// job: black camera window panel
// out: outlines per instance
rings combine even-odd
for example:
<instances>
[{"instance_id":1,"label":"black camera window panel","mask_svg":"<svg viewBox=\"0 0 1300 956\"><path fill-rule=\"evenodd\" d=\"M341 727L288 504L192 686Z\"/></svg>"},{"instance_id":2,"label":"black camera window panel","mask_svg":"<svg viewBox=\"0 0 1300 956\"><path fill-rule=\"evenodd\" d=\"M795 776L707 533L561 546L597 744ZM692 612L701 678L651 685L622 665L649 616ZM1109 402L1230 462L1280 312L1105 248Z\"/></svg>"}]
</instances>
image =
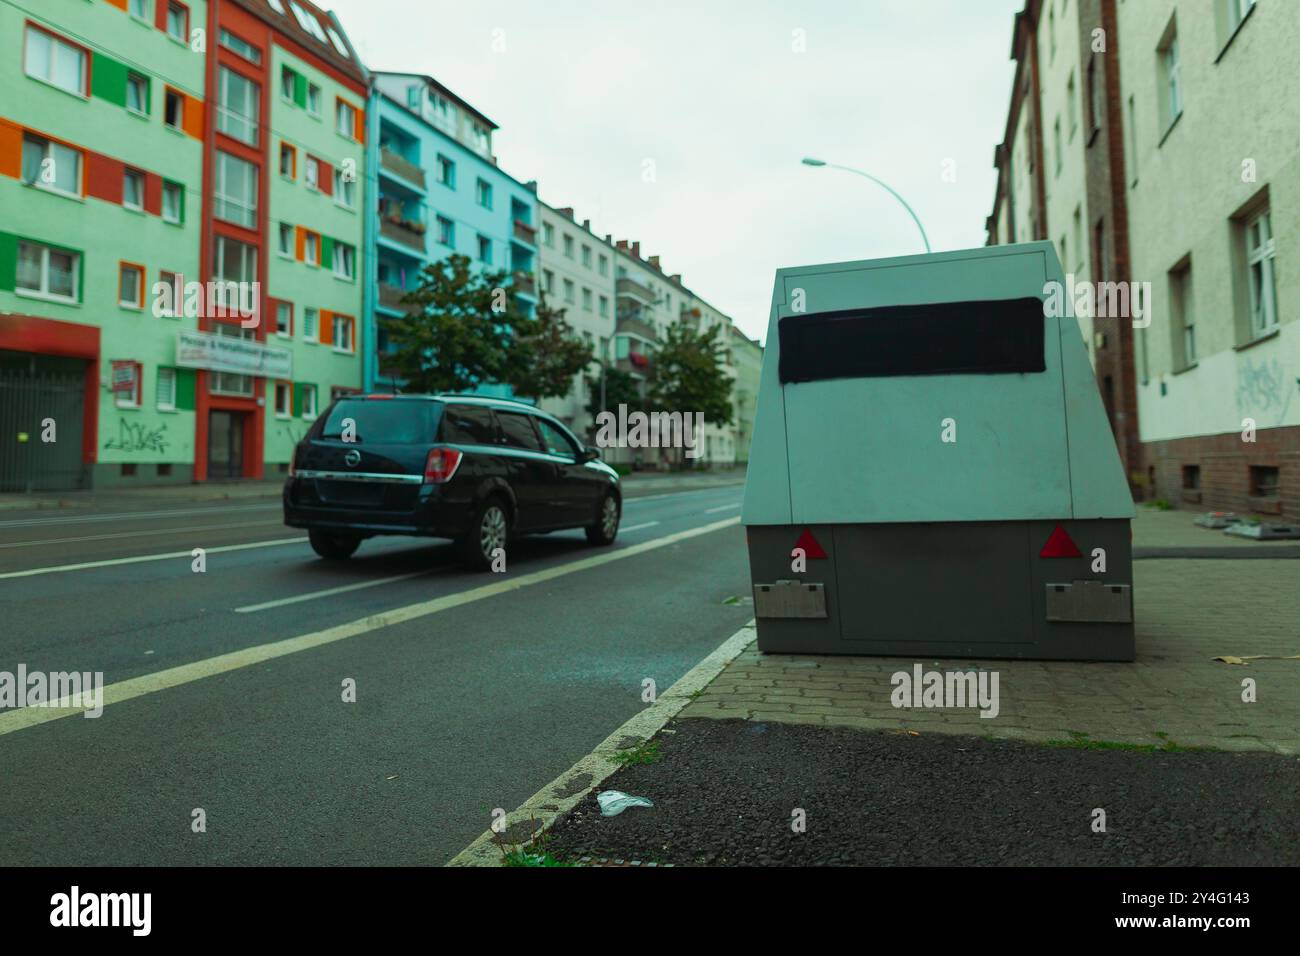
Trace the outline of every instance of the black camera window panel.
<instances>
[{"instance_id":1,"label":"black camera window panel","mask_svg":"<svg viewBox=\"0 0 1300 956\"><path fill-rule=\"evenodd\" d=\"M957 302L847 310L787 316L779 321L780 354L779 377L782 384L846 378L956 374L997 374L1038 373L1046 371L1044 351L1045 318L1043 301L1035 297Z\"/></svg>"}]
</instances>

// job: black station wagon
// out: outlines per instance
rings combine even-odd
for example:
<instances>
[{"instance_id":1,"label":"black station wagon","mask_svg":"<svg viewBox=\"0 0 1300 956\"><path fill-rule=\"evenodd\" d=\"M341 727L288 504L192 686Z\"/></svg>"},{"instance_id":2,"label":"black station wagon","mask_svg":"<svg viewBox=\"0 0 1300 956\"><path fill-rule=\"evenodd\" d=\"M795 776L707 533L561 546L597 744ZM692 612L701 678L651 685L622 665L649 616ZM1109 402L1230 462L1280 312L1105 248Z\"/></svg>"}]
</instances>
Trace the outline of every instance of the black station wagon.
<instances>
[{"instance_id":1,"label":"black station wagon","mask_svg":"<svg viewBox=\"0 0 1300 956\"><path fill-rule=\"evenodd\" d=\"M582 445L562 424L529 404L470 396L370 395L343 397L330 404L296 448L283 494L285 524L308 530L313 549L323 558L339 560L351 557L363 539L378 535L423 536L456 540L465 563L484 570L515 535L582 528L593 545L610 545L618 533L622 502L618 473L600 459L598 450Z\"/></svg>"}]
</instances>

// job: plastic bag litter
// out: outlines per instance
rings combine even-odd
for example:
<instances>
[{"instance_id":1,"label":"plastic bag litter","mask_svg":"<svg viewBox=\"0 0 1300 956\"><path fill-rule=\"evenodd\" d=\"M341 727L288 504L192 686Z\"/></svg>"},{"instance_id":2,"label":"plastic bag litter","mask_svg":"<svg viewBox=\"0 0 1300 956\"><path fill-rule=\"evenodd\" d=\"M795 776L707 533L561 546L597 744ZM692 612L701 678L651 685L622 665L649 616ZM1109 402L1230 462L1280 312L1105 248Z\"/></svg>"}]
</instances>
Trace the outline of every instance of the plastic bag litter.
<instances>
[{"instance_id":1,"label":"plastic bag litter","mask_svg":"<svg viewBox=\"0 0 1300 956\"><path fill-rule=\"evenodd\" d=\"M615 790L602 791L596 796L603 816L617 816L629 807L653 807L654 803L650 799L631 795Z\"/></svg>"}]
</instances>

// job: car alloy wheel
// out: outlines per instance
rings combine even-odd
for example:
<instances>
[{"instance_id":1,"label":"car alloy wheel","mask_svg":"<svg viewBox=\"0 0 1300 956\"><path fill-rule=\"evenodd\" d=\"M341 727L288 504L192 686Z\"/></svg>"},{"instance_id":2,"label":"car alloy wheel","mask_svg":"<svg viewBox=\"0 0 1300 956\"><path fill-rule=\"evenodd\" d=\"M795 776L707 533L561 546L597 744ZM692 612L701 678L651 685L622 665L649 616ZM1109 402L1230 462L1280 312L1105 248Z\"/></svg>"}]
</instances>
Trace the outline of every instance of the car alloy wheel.
<instances>
[{"instance_id":1,"label":"car alloy wheel","mask_svg":"<svg viewBox=\"0 0 1300 956\"><path fill-rule=\"evenodd\" d=\"M497 549L504 549L507 535L507 524L504 512L500 506L493 504L487 507L483 514L479 529L479 542L482 555L486 559L492 559Z\"/></svg>"},{"instance_id":2,"label":"car alloy wheel","mask_svg":"<svg viewBox=\"0 0 1300 956\"><path fill-rule=\"evenodd\" d=\"M619 519L618 504L612 496L607 496L603 503L601 521L601 528L606 538L613 538L617 530Z\"/></svg>"}]
</instances>

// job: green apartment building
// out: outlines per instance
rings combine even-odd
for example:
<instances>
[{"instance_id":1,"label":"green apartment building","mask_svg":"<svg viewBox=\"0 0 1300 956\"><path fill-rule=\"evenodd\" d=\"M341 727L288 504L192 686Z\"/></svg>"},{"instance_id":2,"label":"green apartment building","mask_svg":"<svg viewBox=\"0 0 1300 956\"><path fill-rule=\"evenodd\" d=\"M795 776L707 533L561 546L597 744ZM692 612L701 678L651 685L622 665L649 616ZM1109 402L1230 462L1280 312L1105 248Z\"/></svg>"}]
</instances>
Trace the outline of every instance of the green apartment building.
<instances>
[{"instance_id":1,"label":"green apartment building","mask_svg":"<svg viewBox=\"0 0 1300 956\"><path fill-rule=\"evenodd\" d=\"M337 20L300 0L42 0L40 4L0 2L0 289L0 492L262 476L287 468L292 446L333 393L359 389L366 76Z\"/></svg>"}]
</instances>

